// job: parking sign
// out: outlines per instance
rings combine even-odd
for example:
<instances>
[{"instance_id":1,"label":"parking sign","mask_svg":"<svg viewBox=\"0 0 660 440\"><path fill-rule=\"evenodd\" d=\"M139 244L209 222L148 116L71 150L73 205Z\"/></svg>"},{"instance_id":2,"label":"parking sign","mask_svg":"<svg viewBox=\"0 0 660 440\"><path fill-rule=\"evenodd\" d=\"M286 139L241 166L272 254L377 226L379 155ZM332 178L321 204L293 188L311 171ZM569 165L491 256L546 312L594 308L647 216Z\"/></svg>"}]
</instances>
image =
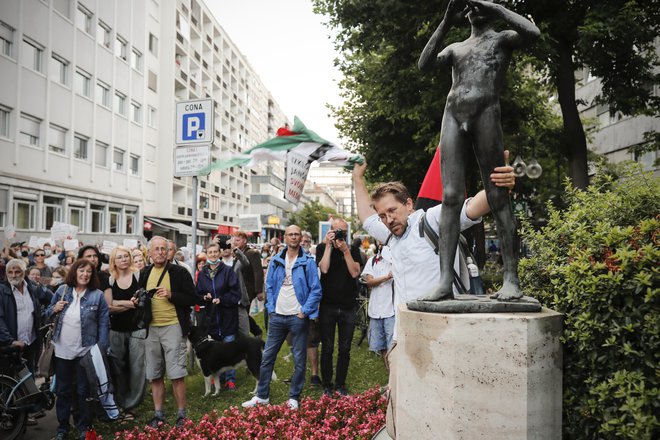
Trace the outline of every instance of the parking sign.
<instances>
[{"instance_id":1,"label":"parking sign","mask_svg":"<svg viewBox=\"0 0 660 440\"><path fill-rule=\"evenodd\" d=\"M213 103L213 99L204 99L202 100L180 101L176 103L176 132L175 141L176 145L212 144L214 140L214 124Z\"/></svg>"}]
</instances>

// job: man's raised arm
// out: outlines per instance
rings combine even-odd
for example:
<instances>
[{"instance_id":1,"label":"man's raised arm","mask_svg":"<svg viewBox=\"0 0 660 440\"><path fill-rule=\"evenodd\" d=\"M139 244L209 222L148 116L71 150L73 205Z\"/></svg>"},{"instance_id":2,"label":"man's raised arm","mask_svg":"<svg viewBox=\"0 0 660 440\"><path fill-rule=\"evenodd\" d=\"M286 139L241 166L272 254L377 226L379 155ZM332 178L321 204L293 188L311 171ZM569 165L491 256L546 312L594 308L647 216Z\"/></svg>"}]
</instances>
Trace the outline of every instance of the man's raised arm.
<instances>
[{"instance_id":1,"label":"man's raised arm","mask_svg":"<svg viewBox=\"0 0 660 440\"><path fill-rule=\"evenodd\" d=\"M364 179L364 175L367 165L365 160L362 164L355 163L353 170L353 178L356 201L357 211L360 221L364 224L367 218L376 213L376 212L371 205L371 201Z\"/></svg>"}]
</instances>

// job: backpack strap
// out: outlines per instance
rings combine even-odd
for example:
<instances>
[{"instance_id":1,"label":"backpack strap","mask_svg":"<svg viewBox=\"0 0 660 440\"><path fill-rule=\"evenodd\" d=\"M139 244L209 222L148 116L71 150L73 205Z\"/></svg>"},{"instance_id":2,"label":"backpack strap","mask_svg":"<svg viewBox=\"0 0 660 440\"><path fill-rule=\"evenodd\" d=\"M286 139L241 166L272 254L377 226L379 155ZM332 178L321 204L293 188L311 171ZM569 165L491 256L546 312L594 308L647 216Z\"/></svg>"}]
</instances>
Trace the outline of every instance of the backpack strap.
<instances>
[{"instance_id":1,"label":"backpack strap","mask_svg":"<svg viewBox=\"0 0 660 440\"><path fill-rule=\"evenodd\" d=\"M439 253L439 247L440 237L431 226L426 217L426 213L423 213L419 223L419 233L420 237L424 238L433 249L436 255L440 256ZM460 294L466 294L468 292L458 273L453 268L454 276L453 284ZM460 233L459 236L459 249L462 245L461 238L464 243L467 249L467 243Z\"/></svg>"}]
</instances>

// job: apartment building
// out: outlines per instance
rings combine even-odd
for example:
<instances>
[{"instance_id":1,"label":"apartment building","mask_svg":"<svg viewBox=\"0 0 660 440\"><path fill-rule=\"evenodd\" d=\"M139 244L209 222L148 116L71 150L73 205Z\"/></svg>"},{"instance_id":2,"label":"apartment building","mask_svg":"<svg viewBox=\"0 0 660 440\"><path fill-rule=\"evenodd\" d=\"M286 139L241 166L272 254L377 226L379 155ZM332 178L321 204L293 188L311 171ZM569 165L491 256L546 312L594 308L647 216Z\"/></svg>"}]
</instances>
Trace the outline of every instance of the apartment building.
<instances>
[{"instance_id":1,"label":"apartment building","mask_svg":"<svg viewBox=\"0 0 660 440\"><path fill-rule=\"evenodd\" d=\"M46 235L55 220L79 226L79 238L89 242L163 234L184 245L190 236L192 208L192 178L173 178L175 100L210 98L215 100L215 141L212 147L212 160L218 160L221 154L240 151L268 138L287 120L254 71L202 2L192 0L26 0L0 2L0 150L4 157L0 164L0 227L15 225L20 240L32 235ZM250 172L237 168L200 177L198 228L201 242L214 233L230 233L238 224L238 216L250 212Z\"/></svg>"}]
</instances>

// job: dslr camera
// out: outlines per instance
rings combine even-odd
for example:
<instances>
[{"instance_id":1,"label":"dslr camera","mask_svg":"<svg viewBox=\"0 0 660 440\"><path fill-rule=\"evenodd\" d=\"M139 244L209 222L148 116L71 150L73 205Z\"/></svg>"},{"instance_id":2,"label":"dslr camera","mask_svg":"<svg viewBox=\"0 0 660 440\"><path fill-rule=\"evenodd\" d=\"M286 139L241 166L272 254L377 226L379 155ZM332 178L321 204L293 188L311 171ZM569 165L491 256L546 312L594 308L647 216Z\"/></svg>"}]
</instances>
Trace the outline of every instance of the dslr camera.
<instances>
[{"instance_id":1,"label":"dslr camera","mask_svg":"<svg viewBox=\"0 0 660 440\"><path fill-rule=\"evenodd\" d=\"M151 299L158 289L154 288L149 290L141 288L134 293L133 298L137 298L136 308L145 308L147 301Z\"/></svg>"},{"instance_id":2,"label":"dslr camera","mask_svg":"<svg viewBox=\"0 0 660 440\"><path fill-rule=\"evenodd\" d=\"M333 231L335 235L335 238L333 239L337 240L346 241L346 231L345 231L341 229L337 229Z\"/></svg>"}]
</instances>

